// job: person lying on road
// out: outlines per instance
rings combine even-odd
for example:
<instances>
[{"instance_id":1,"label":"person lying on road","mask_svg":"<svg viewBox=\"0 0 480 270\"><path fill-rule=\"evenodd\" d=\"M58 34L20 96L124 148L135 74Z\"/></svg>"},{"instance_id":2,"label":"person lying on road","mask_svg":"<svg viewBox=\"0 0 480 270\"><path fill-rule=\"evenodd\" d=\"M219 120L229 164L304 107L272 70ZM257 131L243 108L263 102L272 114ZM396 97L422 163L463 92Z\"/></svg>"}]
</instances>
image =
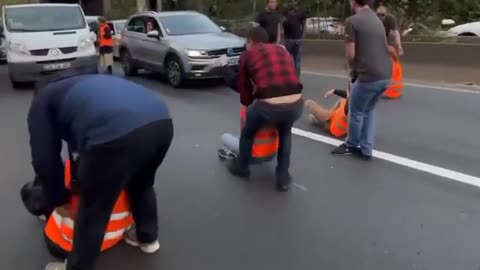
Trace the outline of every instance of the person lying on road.
<instances>
[{"instance_id":1,"label":"person lying on road","mask_svg":"<svg viewBox=\"0 0 480 270\"><path fill-rule=\"evenodd\" d=\"M326 92L324 96L326 100L334 94L341 98L331 109L327 109L312 100L307 100L305 103L305 108L309 113L309 117L312 124L319 126L330 132L333 136L338 137L343 137L347 135L348 127L348 94L350 90L351 84L349 84L348 90L344 90L332 89Z\"/></svg>"}]
</instances>

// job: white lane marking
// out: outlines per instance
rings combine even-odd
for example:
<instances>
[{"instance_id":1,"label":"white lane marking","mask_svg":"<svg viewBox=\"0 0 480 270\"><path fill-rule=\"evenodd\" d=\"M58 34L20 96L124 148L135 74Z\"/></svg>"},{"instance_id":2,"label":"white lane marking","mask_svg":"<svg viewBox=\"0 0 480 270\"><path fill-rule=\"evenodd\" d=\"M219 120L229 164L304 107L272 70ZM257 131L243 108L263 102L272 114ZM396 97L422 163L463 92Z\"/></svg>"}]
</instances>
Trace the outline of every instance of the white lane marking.
<instances>
[{"instance_id":1,"label":"white lane marking","mask_svg":"<svg viewBox=\"0 0 480 270\"><path fill-rule=\"evenodd\" d=\"M400 165L435 175L471 185L475 186L480 187L480 178L470 175L455 171L432 165L410 159L391 154L385 152L374 150L373 155L374 157ZM337 146L343 143L342 141L318 134L296 128L292 128L292 133L296 135L304 137L318 142L322 142L331 145Z\"/></svg>"},{"instance_id":2,"label":"white lane marking","mask_svg":"<svg viewBox=\"0 0 480 270\"><path fill-rule=\"evenodd\" d=\"M293 186L305 192L306 191L308 190L305 186L295 183L293 183Z\"/></svg>"},{"instance_id":3,"label":"white lane marking","mask_svg":"<svg viewBox=\"0 0 480 270\"><path fill-rule=\"evenodd\" d=\"M406 85L418 88L423 88L434 89L453 92L463 93L476 94L480 94L480 87L479 90L473 90L458 88L446 87L431 85L424 84L408 83L404 83L404 85ZM348 76L340 74L326 73L317 72L309 71L302 71L303 74L318 76L330 77L337 78L347 78Z\"/></svg>"}]
</instances>

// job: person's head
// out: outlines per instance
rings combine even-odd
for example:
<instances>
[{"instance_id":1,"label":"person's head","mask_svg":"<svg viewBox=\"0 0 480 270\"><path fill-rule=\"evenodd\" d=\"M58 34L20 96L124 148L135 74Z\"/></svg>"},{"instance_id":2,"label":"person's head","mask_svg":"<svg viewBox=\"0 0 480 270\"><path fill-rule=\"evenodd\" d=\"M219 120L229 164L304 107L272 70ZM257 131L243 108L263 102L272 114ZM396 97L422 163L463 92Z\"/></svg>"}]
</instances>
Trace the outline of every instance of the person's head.
<instances>
[{"instance_id":1,"label":"person's head","mask_svg":"<svg viewBox=\"0 0 480 270\"><path fill-rule=\"evenodd\" d=\"M386 15L387 15L388 10L387 10L386 6L382 5L381 5L377 8L376 12L377 16L382 20L384 20Z\"/></svg>"},{"instance_id":2,"label":"person's head","mask_svg":"<svg viewBox=\"0 0 480 270\"><path fill-rule=\"evenodd\" d=\"M147 32L153 31L154 30L153 26L153 22L149 20L148 22L147 20L147 26L146 24L147 30Z\"/></svg>"},{"instance_id":3,"label":"person's head","mask_svg":"<svg viewBox=\"0 0 480 270\"><path fill-rule=\"evenodd\" d=\"M277 0L267 0L267 9L272 10L276 10L277 8Z\"/></svg>"},{"instance_id":4,"label":"person's head","mask_svg":"<svg viewBox=\"0 0 480 270\"><path fill-rule=\"evenodd\" d=\"M97 18L97 20L99 24L105 24L107 21L105 17L101 16Z\"/></svg>"},{"instance_id":5,"label":"person's head","mask_svg":"<svg viewBox=\"0 0 480 270\"><path fill-rule=\"evenodd\" d=\"M258 26L249 30L248 34L247 35L247 43L246 45L248 50L252 45L256 44L261 43L268 43L268 35L266 31L263 27Z\"/></svg>"},{"instance_id":6,"label":"person's head","mask_svg":"<svg viewBox=\"0 0 480 270\"><path fill-rule=\"evenodd\" d=\"M351 8L354 13L360 8L364 8L369 7L370 0L350 0L350 4Z\"/></svg>"}]
</instances>

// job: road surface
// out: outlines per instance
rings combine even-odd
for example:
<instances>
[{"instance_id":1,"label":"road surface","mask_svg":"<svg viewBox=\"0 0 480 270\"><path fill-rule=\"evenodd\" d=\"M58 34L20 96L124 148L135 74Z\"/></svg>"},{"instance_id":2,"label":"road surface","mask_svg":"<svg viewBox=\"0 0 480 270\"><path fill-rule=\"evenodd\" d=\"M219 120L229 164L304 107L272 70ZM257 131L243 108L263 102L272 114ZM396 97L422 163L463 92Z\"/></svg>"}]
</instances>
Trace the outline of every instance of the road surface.
<instances>
[{"instance_id":1,"label":"road surface","mask_svg":"<svg viewBox=\"0 0 480 270\"><path fill-rule=\"evenodd\" d=\"M480 94L407 86L403 99L395 101L382 101L379 107L378 150L395 156L376 154L379 158L366 162L349 157L334 157L328 154L332 147L324 133L308 125L305 117L296 124L297 132L313 132L294 137L291 170L295 184L289 193L276 193L273 188L273 165L255 167L251 182L245 182L231 176L216 156L220 135L227 131L239 132L239 107L237 94L214 82L199 83L196 87L178 90L168 87L151 73L133 78L167 99L175 121L175 136L172 148L158 173L156 186L160 219L160 253L153 255L143 255L136 249L123 245L103 254L99 260L98 269L229 270L295 270L333 269L338 270L403 270L410 269L455 270L478 270L480 266L478 252L480 248L480 193L478 187L463 183L466 178L476 180L480 173L479 109ZM4 218L0 225L1 246L0 269L42 269L50 259L42 239L42 224L25 211L18 194L20 186L33 177L29 156L26 116L32 93L28 90L14 91L9 86L6 68L0 67L0 123L2 127L0 146L0 202ZM325 90L332 87L345 87L345 81L337 77L304 75L305 97L320 100ZM421 162L411 166L398 165L403 158ZM449 178L440 176L452 171L463 173Z\"/></svg>"}]
</instances>

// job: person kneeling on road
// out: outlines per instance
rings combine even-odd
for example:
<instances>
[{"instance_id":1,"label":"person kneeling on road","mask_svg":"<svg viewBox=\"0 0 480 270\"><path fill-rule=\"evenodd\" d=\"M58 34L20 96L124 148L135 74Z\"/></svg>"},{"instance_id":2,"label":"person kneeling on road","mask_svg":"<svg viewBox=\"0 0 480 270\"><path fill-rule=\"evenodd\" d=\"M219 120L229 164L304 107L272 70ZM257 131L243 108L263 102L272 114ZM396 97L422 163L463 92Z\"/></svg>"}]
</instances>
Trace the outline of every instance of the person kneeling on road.
<instances>
[{"instance_id":1,"label":"person kneeling on road","mask_svg":"<svg viewBox=\"0 0 480 270\"><path fill-rule=\"evenodd\" d=\"M80 198L78 194L78 183L74 172L78 164L78 159L74 161L71 154L70 159L66 161L65 168L65 186L69 193L69 199L67 204L56 208L52 210L48 205L46 197L39 178L36 176L34 181L26 183L21 190L22 201L31 214L39 217L44 216L48 219L44 231L44 236L47 247L51 255L59 259L66 259L71 251L74 238L74 225L80 202ZM120 241L124 239L124 234L133 224L133 219L131 214L129 200L124 189L119 196L116 202L107 227L101 247L101 251L105 251L117 245Z\"/></svg>"},{"instance_id":2,"label":"person kneeling on road","mask_svg":"<svg viewBox=\"0 0 480 270\"><path fill-rule=\"evenodd\" d=\"M344 90L332 89L326 92L325 96L325 100L334 94L342 98L329 110L323 107L314 101L312 100L307 100L304 105L309 113L310 120L312 124L322 127L330 132L333 136L338 137L343 137L347 135L348 131L348 95L351 87L350 83L348 90ZM352 79L351 83L353 83L355 79Z\"/></svg>"},{"instance_id":3,"label":"person kneeling on road","mask_svg":"<svg viewBox=\"0 0 480 270\"><path fill-rule=\"evenodd\" d=\"M272 161L277 154L279 143L278 133L275 127L270 124L259 129L255 135L252 148L252 163L258 164L259 163ZM238 157L239 153L239 138L229 133L225 133L220 137L224 148L218 149L218 155L221 160L234 159ZM222 55L217 63L213 65L220 65L225 81L229 87L238 92L238 73L233 70L228 64L228 60L226 56ZM240 114L241 126L242 130L245 126L247 111L247 106L242 106Z\"/></svg>"},{"instance_id":4,"label":"person kneeling on road","mask_svg":"<svg viewBox=\"0 0 480 270\"><path fill-rule=\"evenodd\" d=\"M279 191L285 191L289 189L291 178L289 172L291 148L291 129L295 121L299 119L303 111L302 86L291 56L284 48L277 45L268 43L268 35L262 27L254 27L247 33L247 50L241 55L238 78L238 89L242 105L247 106L246 121L241 133L239 145L239 156L229 162L228 167L231 173L242 178L249 178L250 174L249 166L252 158L252 148L255 136L258 130L265 126L270 124L276 128L279 138L279 147L277 156L276 181L276 186Z\"/></svg>"},{"instance_id":5,"label":"person kneeling on road","mask_svg":"<svg viewBox=\"0 0 480 270\"><path fill-rule=\"evenodd\" d=\"M80 204L75 219L74 236L72 250L65 263L54 262L47 265L46 270L86 270L93 269L96 258L100 252L109 221L116 201L124 188L127 192L135 225L135 228L125 234L127 242L150 252L154 252L159 249L158 236L158 223L156 197L153 186L156 172L169 149L173 136L173 123L167 105L159 96L140 85L118 77L98 74L94 75L70 74L66 72L39 91L32 102L28 116L28 124L33 167L44 189L50 206L55 208L69 203L69 194L64 183L64 167L61 156L62 140L66 141L72 151L79 154L81 159L78 165L78 181Z\"/></svg>"}]
</instances>

